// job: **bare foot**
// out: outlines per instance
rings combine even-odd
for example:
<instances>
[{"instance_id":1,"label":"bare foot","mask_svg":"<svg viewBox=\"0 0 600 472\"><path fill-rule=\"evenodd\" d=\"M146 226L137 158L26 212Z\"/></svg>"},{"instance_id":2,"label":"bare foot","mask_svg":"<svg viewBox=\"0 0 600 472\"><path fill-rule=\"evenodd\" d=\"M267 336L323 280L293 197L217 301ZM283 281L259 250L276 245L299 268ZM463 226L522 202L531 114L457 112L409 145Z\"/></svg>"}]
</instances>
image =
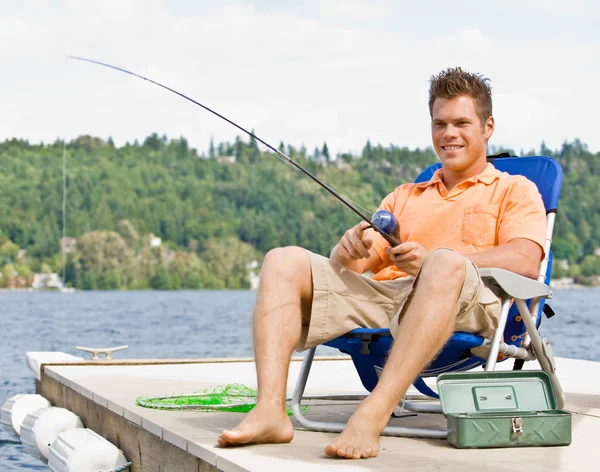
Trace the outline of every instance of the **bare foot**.
<instances>
[{"instance_id":1,"label":"bare foot","mask_svg":"<svg viewBox=\"0 0 600 472\"><path fill-rule=\"evenodd\" d=\"M350 419L344 431L325 447L325 453L330 456L351 459L364 459L377 456L379 451L379 442L380 430L372 418L358 410Z\"/></svg>"},{"instance_id":2,"label":"bare foot","mask_svg":"<svg viewBox=\"0 0 600 472\"><path fill-rule=\"evenodd\" d=\"M275 411L271 408L261 408L257 405L254 409L250 411L244 420L231 430L224 430L217 440L220 447L236 446L247 444L276 443L287 443L291 441L294 435L292 423L286 413L282 411Z\"/></svg>"}]
</instances>

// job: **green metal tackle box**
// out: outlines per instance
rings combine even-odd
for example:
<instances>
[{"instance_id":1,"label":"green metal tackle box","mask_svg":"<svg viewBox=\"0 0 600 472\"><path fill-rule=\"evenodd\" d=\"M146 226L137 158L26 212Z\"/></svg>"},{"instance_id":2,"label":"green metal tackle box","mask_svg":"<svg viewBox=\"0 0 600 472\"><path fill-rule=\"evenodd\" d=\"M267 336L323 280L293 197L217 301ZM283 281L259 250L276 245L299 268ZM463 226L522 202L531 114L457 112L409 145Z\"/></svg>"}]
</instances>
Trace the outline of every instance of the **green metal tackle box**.
<instances>
[{"instance_id":1,"label":"green metal tackle box","mask_svg":"<svg viewBox=\"0 0 600 472\"><path fill-rule=\"evenodd\" d=\"M441 374L437 379L438 390L443 411L447 418L448 436L449 443L458 448L485 448L570 445L571 439L571 413L556 409L556 396L548 374L542 371L508 371L504 372L478 372Z\"/></svg>"}]
</instances>

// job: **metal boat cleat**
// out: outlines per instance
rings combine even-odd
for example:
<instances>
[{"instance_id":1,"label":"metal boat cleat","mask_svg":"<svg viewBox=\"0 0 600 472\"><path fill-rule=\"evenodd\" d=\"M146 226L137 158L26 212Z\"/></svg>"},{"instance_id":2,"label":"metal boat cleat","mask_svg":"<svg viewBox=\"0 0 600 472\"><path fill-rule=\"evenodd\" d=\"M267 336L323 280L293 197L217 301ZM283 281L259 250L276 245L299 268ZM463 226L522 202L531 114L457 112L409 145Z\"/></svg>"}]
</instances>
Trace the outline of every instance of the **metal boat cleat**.
<instances>
[{"instance_id":1,"label":"metal boat cleat","mask_svg":"<svg viewBox=\"0 0 600 472\"><path fill-rule=\"evenodd\" d=\"M100 356L105 356L102 358L107 360L112 358L112 353L129 348L126 344L122 346L115 347L109 348L92 348L88 347L76 346L75 348L79 350L91 353L93 356L91 360L95 360L102 359Z\"/></svg>"}]
</instances>

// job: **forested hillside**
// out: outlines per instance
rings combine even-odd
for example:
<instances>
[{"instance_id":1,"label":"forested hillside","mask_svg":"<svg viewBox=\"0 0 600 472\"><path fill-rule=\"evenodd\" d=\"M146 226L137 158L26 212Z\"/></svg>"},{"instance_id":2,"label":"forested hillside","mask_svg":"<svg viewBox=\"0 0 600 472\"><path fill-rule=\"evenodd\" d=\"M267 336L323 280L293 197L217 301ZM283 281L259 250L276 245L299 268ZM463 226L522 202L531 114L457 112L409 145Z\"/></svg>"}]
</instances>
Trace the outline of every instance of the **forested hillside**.
<instances>
[{"instance_id":1,"label":"forested hillside","mask_svg":"<svg viewBox=\"0 0 600 472\"><path fill-rule=\"evenodd\" d=\"M201 156L183 138L172 140L153 134L144 141L117 148L112 141L84 135L67 144L67 235L78 241L67 257L67 283L81 289L198 288L244 288L249 285L247 268L254 259L259 261L270 248L283 245L300 245L326 255L346 229L357 222L356 216L305 176L270 153L261 152L255 142L238 140L213 146ZM63 187L63 142L36 146L20 140L0 142L0 286L7 286L11 278L30 282L33 272L62 272L61 254ZM600 245L600 155L588 152L585 145L577 141L564 144L560 150L540 149L540 153L556 158L564 167L565 179L555 236L556 275L571 275L582 278L600 273L600 258L593 253ZM382 197L398 185L413 180L422 169L437 160L433 151L366 144L360 156L341 155L332 160L326 145L311 152L280 144L281 149L339 192L372 213ZM160 246L153 244L152 235L163 239Z\"/></svg>"}]
</instances>

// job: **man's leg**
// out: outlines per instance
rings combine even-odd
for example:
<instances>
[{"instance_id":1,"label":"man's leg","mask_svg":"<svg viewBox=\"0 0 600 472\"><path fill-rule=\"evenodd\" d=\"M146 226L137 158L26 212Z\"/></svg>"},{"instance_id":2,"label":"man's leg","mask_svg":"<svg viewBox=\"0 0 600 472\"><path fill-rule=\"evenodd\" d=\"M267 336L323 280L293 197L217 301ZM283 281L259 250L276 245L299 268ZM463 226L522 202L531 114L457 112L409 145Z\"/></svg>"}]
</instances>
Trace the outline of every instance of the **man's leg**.
<instances>
[{"instance_id":1,"label":"man's leg","mask_svg":"<svg viewBox=\"0 0 600 472\"><path fill-rule=\"evenodd\" d=\"M422 370L433 358L448 340L454 329L457 304L465 278L465 259L453 251L441 249L432 252L424 262L411 300L408 306L404 308L404 315L398 327L392 348L377 385L371 394L359 406L349 421L344 431L325 447L327 455L358 459L376 456L379 450L379 435L388 422L393 411L413 381Z\"/></svg>"},{"instance_id":2,"label":"man's leg","mask_svg":"<svg viewBox=\"0 0 600 472\"><path fill-rule=\"evenodd\" d=\"M217 440L221 447L252 443L267 443L289 442L293 437L293 427L286 413L285 398L289 364L292 351L300 339L303 320L306 324L310 318L312 299L312 280L310 260L305 250L297 247L288 247L272 250L266 255L261 273L261 280L253 316L253 334L258 386L258 399L255 407L238 426L231 430L224 430Z\"/></svg>"}]
</instances>

